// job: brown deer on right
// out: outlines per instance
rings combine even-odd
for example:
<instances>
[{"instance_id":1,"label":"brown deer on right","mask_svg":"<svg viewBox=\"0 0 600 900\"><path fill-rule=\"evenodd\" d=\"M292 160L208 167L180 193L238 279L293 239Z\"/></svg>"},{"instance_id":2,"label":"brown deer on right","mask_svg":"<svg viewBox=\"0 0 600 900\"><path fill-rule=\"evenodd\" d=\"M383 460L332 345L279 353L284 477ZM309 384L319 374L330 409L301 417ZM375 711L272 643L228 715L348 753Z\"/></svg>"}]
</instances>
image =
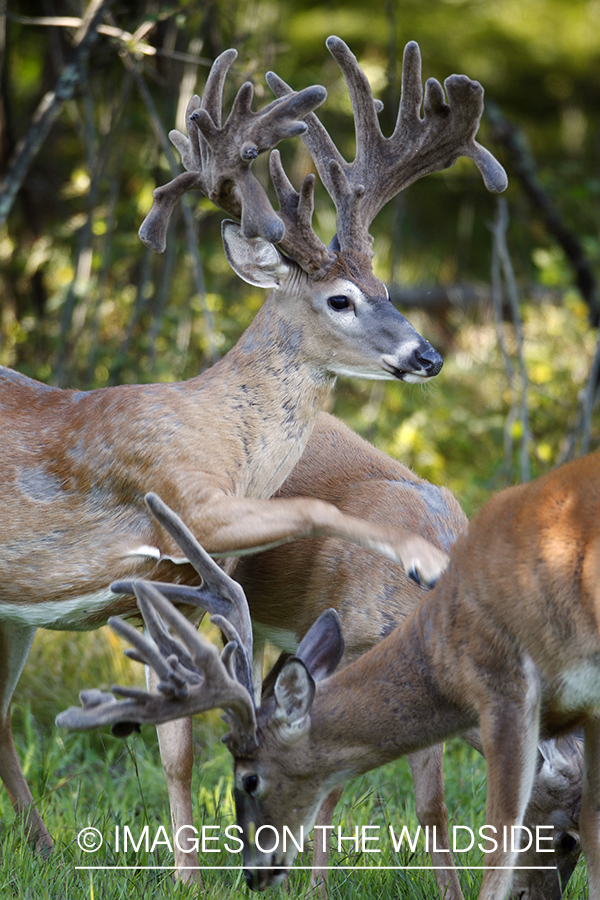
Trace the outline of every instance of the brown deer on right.
<instances>
[{"instance_id":1,"label":"brown deer on right","mask_svg":"<svg viewBox=\"0 0 600 900\"><path fill-rule=\"evenodd\" d=\"M113 626L135 644L135 657L158 668L162 681L159 694L115 688L126 700L93 692L82 695L84 709L72 709L58 717L62 726L87 728L102 724L162 721L219 706L225 709L232 728L227 742L234 756L238 821L246 836L244 855L249 881L260 890L283 880L327 793L343 780L478 726L488 768L487 828L478 836L486 859L479 900L502 900L507 894L520 849L505 838L522 823L536 773L538 741L582 727L584 738L582 798L578 829L588 870L590 899L600 896L600 541L597 522L600 509L600 454L593 454L556 469L534 482L505 490L491 499L452 547L449 564L435 586L400 627L351 664L334 673L344 649L339 616L332 609L322 614L302 640L295 657L287 661L276 678L273 694L256 708L251 684L237 676L242 669L248 672L250 646L239 637L250 617L240 589L228 586L227 595L217 589L206 605L229 640L222 657L189 624L153 584L136 583L137 600L159 649L120 621ZM295 836L285 847L260 848L251 835L264 825L282 835L284 826ZM161 616L182 639L186 649L167 634ZM206 559L207 591L216 582Z\"/></svg>"},{"instance_id":2,"label":"brown deer on right","mask_svg":"<svg viewBox=\"0 0 600 900\"><path fill-rule=\"evenodd\" d=\"M376 644L413 613L424 597L423 588L381 555L333 538L310 538L239 559L232 574L244 589L254 626L254 656L257 657L257 639L265 638L292 655L318 615L329 607L337 610L342 624L345 650L339 667L350 664ZM276 496L289 497L310 495L334 504L343 512L378 524L395 523L419 534L447 553L469 523L453 493L426 481L355 434L336 417L321 413L302 458ZM582 742L577 736L540 741L535 779L524 823L534 833L537 825L553 826L553 868L548 868L546 854L536 854L534 845L520 856L520 866L513 877L513 896L519 900L560 900L580 856L579 819L582 785ZM439 744L408 756L415 792L415 811L422 827L436 828L439 847L448 847L448 816L444 799L443 746ZM441 898L462 897L455 869L436 867L452 865L447 854L430 853ZM328 855L320 841L314 841L313 882L326 882ZM329 826L341 793L341 787L326 798L315 824ZM467 741L483 753L480 734L474 729L467 734ZM268 677L270 688L283 660L283 656Z\"/></svg>"}]
</instances>

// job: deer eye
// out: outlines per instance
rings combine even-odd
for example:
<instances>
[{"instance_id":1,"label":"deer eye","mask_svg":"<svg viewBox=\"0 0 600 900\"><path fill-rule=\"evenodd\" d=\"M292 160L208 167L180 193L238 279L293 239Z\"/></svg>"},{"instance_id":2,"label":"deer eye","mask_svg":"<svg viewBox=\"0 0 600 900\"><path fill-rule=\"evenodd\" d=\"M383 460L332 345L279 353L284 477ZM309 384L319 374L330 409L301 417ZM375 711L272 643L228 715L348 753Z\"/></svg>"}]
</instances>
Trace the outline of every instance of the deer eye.
<instances>
[{"instance_id":1,"label":"deer eye","mask_svg":"<svg viewBox=\"0 0 600 900\"><path fill-rule=\"evenodd\" d=\"M557 842L559 849L566 853L573 853L578 849L579 843L576 837L568 833L562 834Z\"/></svg>"},{"instance_id":2,"label":"deer eye","mask_svg":"<svg viewBox=\"0 0 600 900\"><path fill-rule=\"evenodd\" d=\"M244 790L247 794L252 795L256 790L258 786L259 780L257 774L250 774L243 777L242 783Z\"/></svg>"},{"instance_id":3,"label":"deer eye","mask_svg":"<svg viewBox=\"0 0 600 900\"><path fill-rule=\"evenodd\" d=\"M347 296L341 295L336 295L328 298L328 304L332 309L336 311L340 311L351 308L351 304Z\"/></svg>"}]
</instances>

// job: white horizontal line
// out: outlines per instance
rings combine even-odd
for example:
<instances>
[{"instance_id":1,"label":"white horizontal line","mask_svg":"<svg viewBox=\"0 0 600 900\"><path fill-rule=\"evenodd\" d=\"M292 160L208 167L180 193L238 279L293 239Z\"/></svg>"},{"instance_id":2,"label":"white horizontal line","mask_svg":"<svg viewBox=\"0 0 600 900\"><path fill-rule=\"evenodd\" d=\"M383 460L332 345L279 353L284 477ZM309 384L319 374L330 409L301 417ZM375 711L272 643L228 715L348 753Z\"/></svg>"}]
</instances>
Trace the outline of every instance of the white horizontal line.
<instances>
[{"instance_id":1,"label":"white horizontal line","mask_svg":"<svg viewBox=\"0 0 600 900\"><path fill-rule=\"evenodd\" d=\"M250 870L254 871L263 870L283 870L287 871L298 870L367 870L371 871L386 870L449 870L453 869L468 870L499 869L504 870L527 870L556 871L557 866L459 866L419 866L415 865L399 866L367 866L355 865L345 866L341 865L327 866L305 866L299 865L291 866L181 866L176 868L183 870L235 870L239 871ZM75 870L172 870L177 867L173 864L166 866L144 866L140 865L128 866L75 866Z\"/></svg>"}]
</instances>

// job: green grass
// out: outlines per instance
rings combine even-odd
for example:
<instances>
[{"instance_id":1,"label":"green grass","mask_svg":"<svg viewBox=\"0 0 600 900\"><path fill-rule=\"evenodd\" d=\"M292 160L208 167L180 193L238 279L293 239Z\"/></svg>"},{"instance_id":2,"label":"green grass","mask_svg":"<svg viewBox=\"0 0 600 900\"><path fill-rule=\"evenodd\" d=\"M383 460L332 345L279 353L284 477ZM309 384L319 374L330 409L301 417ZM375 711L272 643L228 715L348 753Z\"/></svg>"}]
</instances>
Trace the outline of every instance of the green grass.
<instances>
[{"instance_id":1,"label":"green grass","mask_svg":"<svg viewBox=\"0 0 600 900\"><path fill-rule=\"evenodd\" d=\"M142 683L142 670L123 657L121 643L107 629L81 634L38 632L13 703L13 729L24 772L55 844L55 851L46 862L34 856L25 838L22 821L14 815L6 790L0 790L0 900L190 900L200 895L197 888L173 882L171 874L172 856L166 846L158 844L153 853L115 848L115 829L128 826L136 840L146 824L151 841L161 827L170 839L170 821L167 795L154 728L144 727L142 734L123 742L107 732L67 733L54 728L54 715L75 702L79 688L92 685L108 688L112 682ZM358 825L379 825L378 841L371 846L382 850L381 854L358 853L346 842L344 852L333 851L330 862L335 866L394 865L428 865L428 857L422 851L394 853L388 832L391 824L397 834L405 823L412 834L417 830L411 776L404 758L350 782L338 806L334 823L348 836ZM195 756L193 795L195 826L218 825L220 834L235 821L230 756L220 740L224 727L217 712L196 719L194 732ZM330 896L342 900L430 900L438 896L431 871L350 870L339 868L330 872ZM445 760L446 798L452 824L466 824L475 829L484 823L485 795L485 761L459 739L447 745ZM250 896L240 871L205 871L203 876L209 900ZM271 890L267 896L289 900L305 898L310 873L298 869L284 886ZM105 841L99 852L86 854L77 845L77 834L86 827L98 828ZM581 862L565 896L569 900L580 900L587 895L585 867ZM465 900L476 899L481 876L480 871L460 871ZM201 854L201 865L233 865L241 858L223 851L217 854ZM76 867L90 865L168 867L164 869L89 872ZM463 865L482 865L481 853L464 853ZM309 866L309 852L297 861Z\"/></svg>"},{"instance_id":2,"label":"green grass","mask_svg":"<svg viewBox=\"0 0 600 900\"><path fill-rule=\"evenodd\" d=\"M47 862L34 857L24 837L22 821L14 815L5 791L0 794L0 897L39 900L157 900L200 897L199 889L173 883L170 871L172 856L163 845L151 852L115 849L115 828L128 825L136 838L147 824L151 841L161 825L170 837L168 805L155 734L151 728L125 743L107 734L66 734L52 728L40 729L28 708L17 706L13 714L18 747L29 782L57 847ZM411 779L405 759L350 782L338 807L334 825L340 825L345 836L353 833L356 825L379 825L378 855L356 852L354 848L332 852L332 863L338 866L382 865L428 865L425 853L394 852L387 834L390 823L397 833L405 823L413 833L416 827ZM230 756L219 740L222 727L217 717L196 724L196 759L193 790L197 829L203 824L219 826L219 834L234 821ZM347 870L341 868L330 873L330 893L332 898L429 900L438 896L431 871ZM447 801L452 821L476 827L484 823L485 762L470 748L457 739L448 745L445 762ZM206 896L218 900L249 895L240 871L205 871ZM298 869L284 886L270 891L270 897L304 898L310 874ZM89 825L98 829L105 839L100 852L85 854L77 845L77 834ZM466 900L476 897L481 875L478 871L461 871L460 876ZM76 868L84 865L164 866L168 869L91 872ZM584 865L580 866L566 897L579 900L586 895ZM240 858L223 852L201 855L201 865L232 865ZM481 865L478 853L467 853L464 864ZM308 865L311 857L307 853L298 861Z\"/></svg>"}]
</instances>

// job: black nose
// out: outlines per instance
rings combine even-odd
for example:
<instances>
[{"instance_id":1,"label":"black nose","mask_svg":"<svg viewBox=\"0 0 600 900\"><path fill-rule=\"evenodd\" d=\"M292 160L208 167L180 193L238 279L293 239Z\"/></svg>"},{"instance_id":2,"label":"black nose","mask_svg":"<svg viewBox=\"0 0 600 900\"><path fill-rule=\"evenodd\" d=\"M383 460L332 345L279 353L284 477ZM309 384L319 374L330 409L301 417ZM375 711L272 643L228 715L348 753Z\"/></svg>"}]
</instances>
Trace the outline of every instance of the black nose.
<instances>
[{"instance_id":1,"label":"black nose","mask_svg":"<svg viewBox=\"0 0 600 900\"><path fill-rule=\"evenodd\" d=\"M248 888L254 889L254 874L252 870L246 869L244 871L244 875Z\"/></svg>"},{"instance_id":2,"label":"black nose","mask_svg":"<svg viewBox=\"0 0 600 900\"><path fill-rule=\"evenodd\" d=\"M428 376L433 377L439 373L443 365L443 360L441 356L432 346L428 346L424 351L417 351L416 355L418 362L426 372Z\"/></svg>"}]
</instances>

